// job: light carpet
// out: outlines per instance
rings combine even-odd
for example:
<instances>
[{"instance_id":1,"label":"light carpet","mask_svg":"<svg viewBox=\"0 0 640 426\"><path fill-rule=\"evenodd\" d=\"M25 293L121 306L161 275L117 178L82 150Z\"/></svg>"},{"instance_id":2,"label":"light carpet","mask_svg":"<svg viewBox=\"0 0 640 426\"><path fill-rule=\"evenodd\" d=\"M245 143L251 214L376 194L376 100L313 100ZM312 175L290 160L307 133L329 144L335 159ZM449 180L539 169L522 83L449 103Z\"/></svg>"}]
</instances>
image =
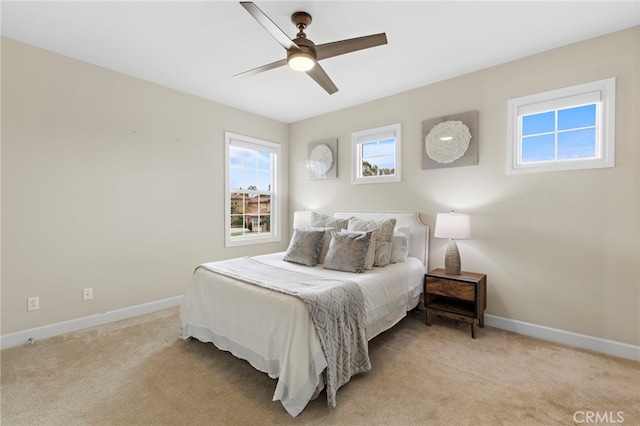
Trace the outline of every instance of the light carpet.
<instances>
[{"instance_id":1,"label":"light carpet","mask_svg":"<svg viewBox=\"0 0 640 426\"><path fill-rule=\"evenodd\" d=\"M337 392L337 408L329 409L324 392L296 418L289 416L279 402L271 401L276 382L230 354L196 340L180 340L179 311L175 308L64 335L1 351L1 425L288 425L559 425L586 424L588 417L611 423L640 424L640 363L543 341L489 327L478 329L478 339L471 339L468 325L458 325L453 321L437 317L430 328L424 325L424 311L415 311L393 328L370 341L371 371L357 376Z\"/></svg>"}]
</instances>

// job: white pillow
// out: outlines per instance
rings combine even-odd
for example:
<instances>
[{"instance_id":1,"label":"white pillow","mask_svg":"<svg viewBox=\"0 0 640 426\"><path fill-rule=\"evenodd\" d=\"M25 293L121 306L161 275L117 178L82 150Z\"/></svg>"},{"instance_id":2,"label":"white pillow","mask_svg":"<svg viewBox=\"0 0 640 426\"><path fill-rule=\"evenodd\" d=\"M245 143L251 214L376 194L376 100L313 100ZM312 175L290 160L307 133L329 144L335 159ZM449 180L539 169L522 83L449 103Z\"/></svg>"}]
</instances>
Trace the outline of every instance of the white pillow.
<instances>
[{"instance_id":1,"label":"white pillow","mask_svg":"<svg viewBox=\"0 0 640 426\"><path fill-rule=\"evenodd\" d=\"M410 229L409 225L404 225L406 226L398 227L394 230L394 234L392 239L392 243L390 259L390 263L395 263L404 262L408 256L410 236Z\"/></svg>"}]
</instances>

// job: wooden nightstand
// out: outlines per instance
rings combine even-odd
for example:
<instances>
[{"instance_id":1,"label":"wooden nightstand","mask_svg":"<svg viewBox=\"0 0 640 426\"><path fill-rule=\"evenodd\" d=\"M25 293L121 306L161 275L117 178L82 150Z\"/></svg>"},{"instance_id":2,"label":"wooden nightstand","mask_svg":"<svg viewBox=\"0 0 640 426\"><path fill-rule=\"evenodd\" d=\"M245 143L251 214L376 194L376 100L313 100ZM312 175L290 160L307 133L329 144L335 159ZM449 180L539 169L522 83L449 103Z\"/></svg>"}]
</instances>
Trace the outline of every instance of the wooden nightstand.
<instances>
[{"instance_id":1,"label":"wooden nightstand","mask_svg":"<svg viewBox=\"0 0 640 426\"><path fill-rule=\"evenodd\" d=\"M462 271L460 275L447 275L444 269L435 269L425 274L424 287L426 314L426 325L431 326L432 314L469 323L471 327L472 338L476 339L476 322L480 327L484 327L484 312L486 308L486 275L482 274Z\"/></svg>"}]
</instances>

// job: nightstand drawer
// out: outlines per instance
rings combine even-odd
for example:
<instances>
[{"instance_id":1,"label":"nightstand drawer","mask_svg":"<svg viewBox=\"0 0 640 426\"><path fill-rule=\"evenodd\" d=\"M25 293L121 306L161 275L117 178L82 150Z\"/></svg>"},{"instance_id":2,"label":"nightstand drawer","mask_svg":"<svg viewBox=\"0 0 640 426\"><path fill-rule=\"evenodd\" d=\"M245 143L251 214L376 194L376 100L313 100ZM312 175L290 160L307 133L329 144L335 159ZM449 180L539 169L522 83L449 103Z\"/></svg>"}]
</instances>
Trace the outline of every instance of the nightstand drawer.
<instances>
[{"instance_id":1,"label":"nightstand drawer","mask_svg":"<svg viewBox=\"0 0 640 426\"><path fill-rule=\"evenodd\" d=\"M475 301L475 286L472 284L439 278L429 277L428 276L426 285L428 293L470 301Z\"/></svg>"}]
</instances>

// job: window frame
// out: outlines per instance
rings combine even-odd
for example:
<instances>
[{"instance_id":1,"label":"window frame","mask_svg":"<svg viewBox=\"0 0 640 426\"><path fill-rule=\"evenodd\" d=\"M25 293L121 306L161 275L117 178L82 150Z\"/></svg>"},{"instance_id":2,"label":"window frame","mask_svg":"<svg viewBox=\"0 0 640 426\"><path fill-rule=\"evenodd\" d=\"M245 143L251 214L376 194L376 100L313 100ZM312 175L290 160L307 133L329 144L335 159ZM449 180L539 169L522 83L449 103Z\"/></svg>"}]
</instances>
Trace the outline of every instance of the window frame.
<instances>
[{"instance_id":1,"label":"window frame","mask_svg":"<svg viewBox=\"0 0 640 426\"><path fill-rule=\"evenodd\" d=\"M281 221L281 202L280 198L281 190L281 168L282 157L280 144L231 132L225 132L225 204L225 227L224 231L225 237L225 247L232 247L268 243L281 241L280 225ZM242 190L240 191L270 195L270 232L260 233L256 235L247 235L231 238L231 192L235 193L239 190L230 188L231 178L230 156L231 146L267 151L276 157L272 162L271 191L257 190Z\"/></svg>"},{"instance_id":2,"label":"window frame","mask_svg":"<svg viewBox=\"0 0 640 426\"><path fill-rule=\"evenodd\" d=\"M507 174L517 174L615 167L615 77L596 81L525 96L508 100L507 170ZM594 158L559 159L535 162L523 162L521 158L522 152L522 116L560 110L596 103L595 148L596 153Z\"/></svg>"},{"instance_id":3,"label":"window frame","mask_svg":"<svg viewBox=\"0 0 640 426\"><path fill-rule=\"evenodd\" d=\"M352 133L352 184L386 183L393 182L401 182L401 123L388 125L360 131ZM362 151L361 147L364 143L388 139L390 136L395 139L394 155L395 165L395 173L392 175L370 176L361 176Z\"/></svg>"}]
</instances>

